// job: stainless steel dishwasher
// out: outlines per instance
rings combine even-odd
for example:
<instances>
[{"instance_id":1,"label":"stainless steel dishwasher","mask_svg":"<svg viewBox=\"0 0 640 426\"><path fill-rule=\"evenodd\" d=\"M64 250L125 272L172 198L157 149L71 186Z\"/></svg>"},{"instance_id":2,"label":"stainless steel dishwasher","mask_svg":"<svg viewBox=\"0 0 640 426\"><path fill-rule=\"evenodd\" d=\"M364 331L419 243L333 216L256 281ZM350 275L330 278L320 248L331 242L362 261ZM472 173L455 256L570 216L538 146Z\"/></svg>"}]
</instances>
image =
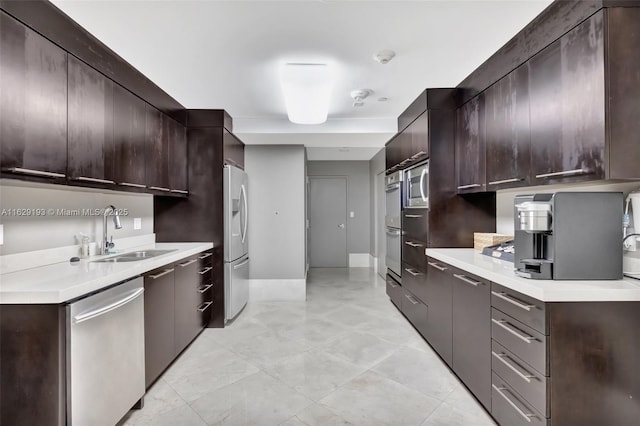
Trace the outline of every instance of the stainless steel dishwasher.
<instances>
[{"instance_id":1,"label":"stainless steel dishwasher","mask_svg":"<svg viewBox=\"0 0 640 426\"><path fill-rule=\"evenodd\" d=\"M107 426L116 424L142 397L145 391L144 344L144 331L143 278L137 278L73 302L67 305L67 383L68 425Z\"/></svg>"}]
</instances>

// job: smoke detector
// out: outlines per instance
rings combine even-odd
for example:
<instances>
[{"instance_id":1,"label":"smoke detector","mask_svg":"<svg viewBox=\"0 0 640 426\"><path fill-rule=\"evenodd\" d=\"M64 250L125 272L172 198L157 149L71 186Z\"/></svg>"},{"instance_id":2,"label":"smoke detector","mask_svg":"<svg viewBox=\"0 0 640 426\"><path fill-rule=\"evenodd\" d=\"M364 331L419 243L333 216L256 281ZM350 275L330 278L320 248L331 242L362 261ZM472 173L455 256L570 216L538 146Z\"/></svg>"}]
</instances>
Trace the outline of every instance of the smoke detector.
<instances>
[{"instance_id":1,"label":"smoke detector","mask_svg":"<svg viewBox=\"0 0 640 426\"><path fill-rule=\"evenodd\" d=\"M359 89L355 90L351 90L350 95L354 101L353 102L353 107L361 107L364 105L364 101L367 97L373 93L371 90L367 89Z\"/></svg>"},{"instance_id":2,"label":"smoke detector","mask_svg":"<svg viewBox=\"0 0 640 426\"><path fill-rule=\"evenodd\" d=\"M386 64L392 60L395 56L395 52L391 50L381 50L373 55L373 59L379 63L382 64Z\"/></svg>"}]
</instances>

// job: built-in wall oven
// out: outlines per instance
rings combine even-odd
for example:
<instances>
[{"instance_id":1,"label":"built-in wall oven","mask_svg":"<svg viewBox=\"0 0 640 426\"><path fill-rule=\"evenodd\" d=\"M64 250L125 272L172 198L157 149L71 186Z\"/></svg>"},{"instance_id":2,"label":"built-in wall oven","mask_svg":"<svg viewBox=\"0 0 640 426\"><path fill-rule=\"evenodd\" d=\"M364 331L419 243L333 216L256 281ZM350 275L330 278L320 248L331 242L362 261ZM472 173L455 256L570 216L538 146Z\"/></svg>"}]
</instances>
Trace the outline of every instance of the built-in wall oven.
<instances>
[{"instance_id":1,"label":"built-in wall oven","mask_svg":"<svg viewBox=\"0 0 640 426\"><path fill-rule=\"evenodd\" d=\"M401 271L401 218L402 196L402 172L398 171L386 176L385 182L386 202L385 220L386 230L386 264L388 271L396 280L400 281Z\"/></svg>"},{"instance_id":2,"label":"built-in wall oven","mask_svg":"<svg viewBox=\"0 0 640 426\"><path fill-rule=\"evenodd\" d=\"M404 208L428 208L429 204L429 187L428 183L429 177L429 160L416 165L406 170L404 178Z\"/></svg>"}]
</instances>

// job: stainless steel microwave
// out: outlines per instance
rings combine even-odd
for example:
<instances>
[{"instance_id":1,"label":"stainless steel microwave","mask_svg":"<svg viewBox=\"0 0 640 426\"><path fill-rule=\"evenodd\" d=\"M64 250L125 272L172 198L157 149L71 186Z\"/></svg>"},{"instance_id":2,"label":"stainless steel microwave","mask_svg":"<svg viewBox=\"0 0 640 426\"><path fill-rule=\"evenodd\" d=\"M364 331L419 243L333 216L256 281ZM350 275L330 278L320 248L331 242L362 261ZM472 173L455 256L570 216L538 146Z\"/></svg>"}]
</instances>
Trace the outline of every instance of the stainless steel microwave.
<instances>
[{"instance_id":1,"label":"stainless steel microwave","mask_svg":"<svg viewBox=\"0 0 640 426\"><path fill-rule=\"evenodd\" d=\"M428 160L406 170L404 179L405 185L405 198L404 208L428 208L429 190L428 180L429 170L429 160Z\"/></svg>"}]
</instances>

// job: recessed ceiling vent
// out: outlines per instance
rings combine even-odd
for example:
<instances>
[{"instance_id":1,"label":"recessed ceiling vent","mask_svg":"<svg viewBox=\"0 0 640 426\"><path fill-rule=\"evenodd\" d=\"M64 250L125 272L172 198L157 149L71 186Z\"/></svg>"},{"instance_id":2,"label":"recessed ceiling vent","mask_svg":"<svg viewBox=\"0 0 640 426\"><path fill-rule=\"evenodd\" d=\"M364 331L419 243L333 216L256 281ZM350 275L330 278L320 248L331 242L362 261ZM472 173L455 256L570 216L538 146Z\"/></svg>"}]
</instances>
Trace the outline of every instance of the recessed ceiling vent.
<instances>
[{"instance_id":1,"label":"recessed ceiling vent","mask_svg":"<svg viewBox=\"0 0 640 426\"><path fill-rule=\"evenodd\" d=\"M395 56L395 52L391 50L385 49L387 50L382 50L378 52L373 55L373 59L377 62L384 65L385 64L389 63Z\"/></svg>"},{"instance_id":2,"label":"recessed ceiling vent","mask_svg":"<svg viewBox=\"0 0 640 426\"><path fill-rule=\"evenodd\" d=\"M356 90L352 90L350 94L353 100L353 107L362 107L364 104L364 100L373 93L371 90L367 89L358 89Z\"/></svg>"}]
</instances>

